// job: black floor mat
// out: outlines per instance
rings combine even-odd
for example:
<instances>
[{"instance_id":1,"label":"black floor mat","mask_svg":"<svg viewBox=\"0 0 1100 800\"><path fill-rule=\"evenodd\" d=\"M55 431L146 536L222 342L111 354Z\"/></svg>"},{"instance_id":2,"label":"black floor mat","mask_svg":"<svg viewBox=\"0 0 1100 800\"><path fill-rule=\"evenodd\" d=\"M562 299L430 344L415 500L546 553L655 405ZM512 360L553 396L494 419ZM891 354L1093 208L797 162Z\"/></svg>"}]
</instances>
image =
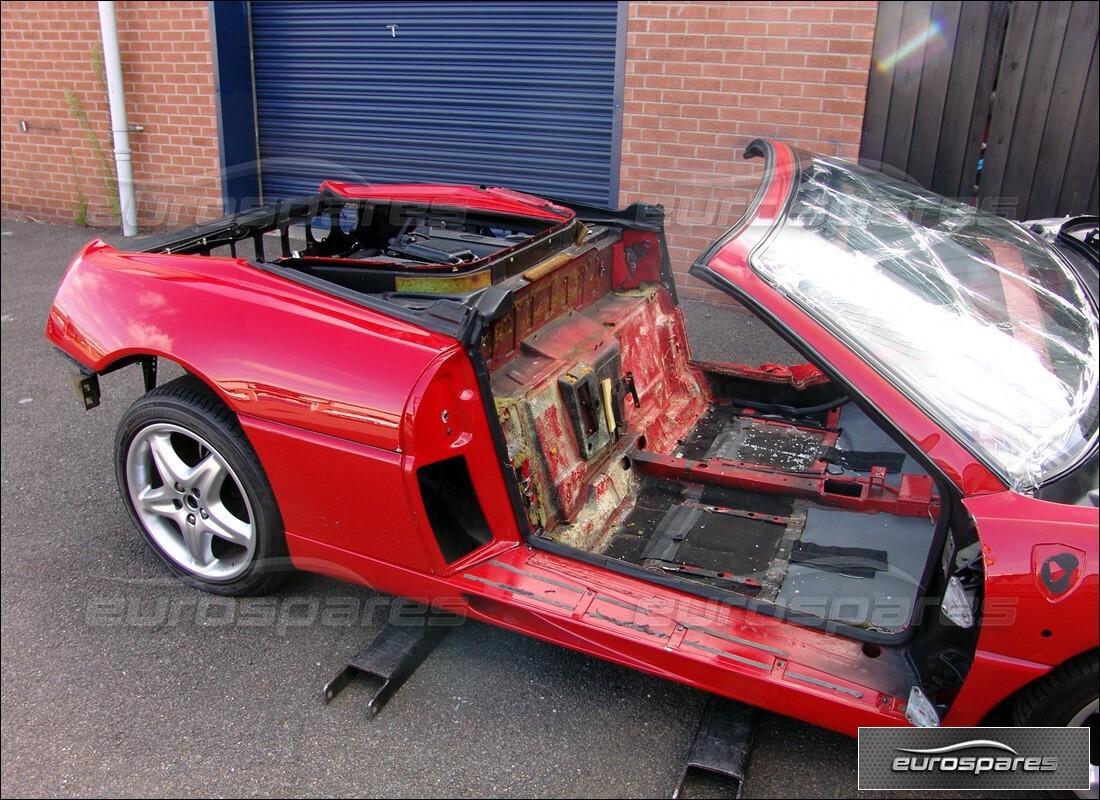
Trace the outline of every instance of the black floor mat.
<instances>
[{"instance_id":1,"label":"black floor mat","mask_svg":"<svg viewBox=\"0 0 1100 800\"><path fill-rule=\"evenodd\" d=\"M764 514L778 516L789 516L794 508L794 501L792 497L776 494L764 494L743 490L712 485L705 487L699 500L703 504L750 510Z\"/></svg>"},{"instance_id":2,"label":"black floor mat","mask_svg":"<svg viewBox=\"0 0 1100 800\"><path fill-rule=\"evenodd\" d=\"M717 570L742 573L758 572L766 569L774 555L785 528L785 524L739 518L712 512L704 512L690 532L678 554L681 562Z\"/></svg>"},{"instance_id":3,"label":"black floor mat","mask_svg":"<svg viewBox=\"0 0 1100 800\"><path fill-rule=\"evenodd\" d=\"M884 513L869 514L837 509L810 508L800 544L802 548L812 544L823 550L835 549L841 552L878 551L877 562L863 565L873 567L856 573L851 570L837 570L826 564L810 562L790 564L777 597L778 604L827 619L891 635L905 633L915 612L919 610L919 597L936 531L936 524L927 518L896 516Z\"/></svg>"},{"instance_id":4,"label":"black floor mat","mask_svg":"<svg viewBox=\"0 0 1100 800\"><path fill-rule=\"evenodd\" d=\"M617 528L603 554L615 558L637 564L641 563L642 553L671 505L683 502L683 487L678 483L655 480L646 480L639 494L635 507L625 522Z\"/></svg>"},{"instance_id":5,"label":"black floor mat","mask_svg":"<svg viewBox=\"0 0 1100 800\"><path fill-rule=\"evenodd\" d=\"M757 578L763 583L787 529L786 520L793 507L792 499L714 487L682 487L676 483L655 481L647 483L633 512L612 536L603 554L636 564L657 561L674 571L678 565L704 571ZM690 570L676 573L685 579L707 584L714 580ZM750 512L758 518L746 517Z\"/></svg>"},{"instance_id":6,"label":"black floor mat","mask_svg":"<svg viewBox=\"0 0 1100 800\"><path fill-rule=\"evenodd\" d=\"M691 431L680 443L674 455L691 460L702 460L715 440L729 421L732 411L729 407L718 405L711 405L698 421Z\"/></svg>"}]
</instances>

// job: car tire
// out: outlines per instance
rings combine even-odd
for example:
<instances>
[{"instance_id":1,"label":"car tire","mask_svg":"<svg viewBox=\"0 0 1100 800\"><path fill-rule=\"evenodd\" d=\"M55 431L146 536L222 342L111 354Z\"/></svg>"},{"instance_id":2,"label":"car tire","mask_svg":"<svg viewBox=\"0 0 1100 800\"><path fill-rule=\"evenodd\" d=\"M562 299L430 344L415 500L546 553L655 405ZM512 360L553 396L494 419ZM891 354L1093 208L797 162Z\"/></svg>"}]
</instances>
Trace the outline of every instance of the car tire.
<instances>
[{"instance_id":1,"label":"car tire","mask_svg":"<svg viewBox=\"0 0 1100 800\"><path fill-rule=\"evenodd\" d=\"M233 412L201 380L187 374L147 393L130 407L119 424L115 441L116 471L120 492L131 516L151 548L177 576L190 585L215 594L235 596L260 594L277 587L290 569L282 520L274 494L252 447Z\"/></svg>"},{"instance_id":2,"label":"car tire","mask_svg":"<svg viewBox=\"0 0 1100 800\"><path fill-rule=\"evenodd\" d=\"M1017 725L1040 727L1090 727L1092 731L1092 749L1090 757L1090 786L1087 792L1073 792L1076 797L1094 798L1098 797L1097 734L1098 704L1100 704L1100 669L1097 651L1091 651L1071 659L1025 690L1015 705L1014 720Z\"/></svg>"}]
</instances>

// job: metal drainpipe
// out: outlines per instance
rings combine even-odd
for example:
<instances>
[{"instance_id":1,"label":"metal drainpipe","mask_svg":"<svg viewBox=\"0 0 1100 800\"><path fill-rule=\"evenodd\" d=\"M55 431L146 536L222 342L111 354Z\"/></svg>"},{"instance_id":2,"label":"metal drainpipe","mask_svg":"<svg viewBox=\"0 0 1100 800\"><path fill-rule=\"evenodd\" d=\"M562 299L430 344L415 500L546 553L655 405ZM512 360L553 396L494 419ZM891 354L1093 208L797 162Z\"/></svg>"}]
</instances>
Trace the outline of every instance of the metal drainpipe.
<instances>
[{"instance_id":1,"label":"metal drainpipe","mask_svg":"<svg viewBox=\"0 0 1100 800\"><path fill-rule=\"evenodd\" d=\"M132 236L137 233L137 215L124 87L114 2L102 1L98 3L102 37L104 63L109 101L123 235Z\"/></svg>"}]
</instances>

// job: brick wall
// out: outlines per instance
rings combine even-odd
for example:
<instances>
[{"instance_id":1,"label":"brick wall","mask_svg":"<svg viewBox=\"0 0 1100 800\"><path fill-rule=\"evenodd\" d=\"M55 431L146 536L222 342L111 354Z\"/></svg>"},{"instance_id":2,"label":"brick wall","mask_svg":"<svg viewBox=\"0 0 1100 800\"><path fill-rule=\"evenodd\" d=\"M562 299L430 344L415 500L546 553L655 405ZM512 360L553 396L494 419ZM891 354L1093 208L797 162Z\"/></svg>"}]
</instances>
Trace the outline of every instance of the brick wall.
<instances>
[{"instance_id":1,"label":"brick wall","mask_svg":"<svg viewBox=\"0 0 1100 800\"><path fill-rule=\"evenodd\" d=\"M2 209L4 215L68 223L84 218L92 226L112 227L118 224L108 199L108 177L115 176L106 90L95 64L102 43L96 2L4 2L2 17ZM222 209L209 20L207 2L141 2L126 0L116 4L129 122L145 130L130 134L140 227L171 229L220 214ZM80 106L108 164L105 168L75 107ZM25 133L19 125L23 119L30 128Z\"/></svg>"},{"instance_id":2,"label":"brick wall","mask_svg":"<svg viewBox=\"0 0 1100 800\"><path fill-rule=\"evenodd\" d=\"M746 144L757 136L780 137L821 153L857 158L877 10L877 2L784 2L762 3L698 2L631 2L628 20L620 188L621 204L644 199L666 205L671 259L684 297L717 301L725 297L684 273L707 246L739 218L759 181L759 161L744 163L740 156Z\"/></svg>"}]
</instances>

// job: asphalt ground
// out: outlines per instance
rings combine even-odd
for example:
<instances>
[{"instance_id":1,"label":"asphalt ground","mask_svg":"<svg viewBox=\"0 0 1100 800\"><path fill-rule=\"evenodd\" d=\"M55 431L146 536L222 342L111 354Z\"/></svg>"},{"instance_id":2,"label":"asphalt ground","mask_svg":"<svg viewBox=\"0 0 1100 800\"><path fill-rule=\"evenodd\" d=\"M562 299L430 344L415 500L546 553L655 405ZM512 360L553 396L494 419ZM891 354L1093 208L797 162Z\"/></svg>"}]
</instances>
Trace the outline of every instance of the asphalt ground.
<instances>
[{"instance_id":1,"label":"asphalt ground","mask_svg":"<svg viewBox=\"0 0 1100 800\"><path fill-rule=\"evenodd\" d=\"M111 462L114 427L127 406L141 395L140 369L131 368L103 378L103 405L87 413L72 388L69 366L42 338L46 312L65 266L93 230L4 220L0 251L2 294L2 532L0 539L2 673L0 790L4 796L435 796L670 797L706 700L704 693L472 621L455 628L375 719L366 715L364 686L354 683L329 706L320 702L321 689L385 622L394 598L330 579L300 573L270 597L235 600L207 596L172 579L134 531L118 495ZM857 793L856 740L785 717L760 712L744 793L745 797L939 797L944 794ZM762 362L783 357L764 326L710 306L688 304L697 357L719 358L730 342L753 342Z\"/></svg>"}]
</instances>

